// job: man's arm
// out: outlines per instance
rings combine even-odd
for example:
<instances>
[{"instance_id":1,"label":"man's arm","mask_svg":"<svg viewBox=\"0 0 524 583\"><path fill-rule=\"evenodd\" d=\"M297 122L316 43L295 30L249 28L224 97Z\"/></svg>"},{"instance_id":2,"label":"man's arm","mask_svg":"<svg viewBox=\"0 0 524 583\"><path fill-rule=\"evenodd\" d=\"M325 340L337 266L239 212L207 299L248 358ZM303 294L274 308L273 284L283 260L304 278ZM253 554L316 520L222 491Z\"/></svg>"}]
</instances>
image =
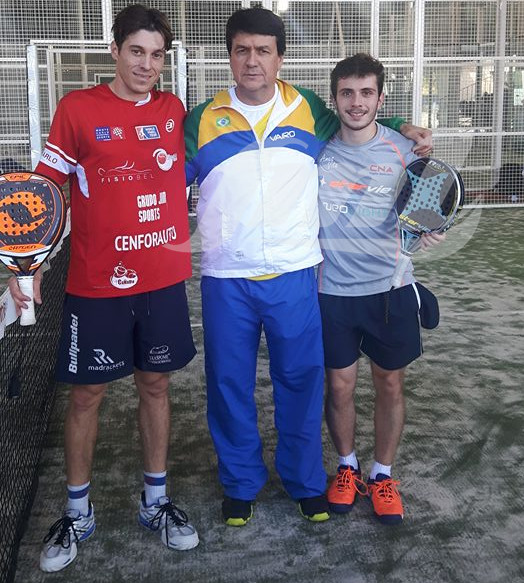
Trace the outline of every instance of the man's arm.
<instances>
[{"instance_id":1,"label":"man's arm","mask_svg":"<svg viewBox=\"0 0 524 583\"><path fill-rule=\"evenodd\" d=\"M69 174L72 170L67 160L62 160L57 154L48 157L59 160L55 167L46 164L42 156L34 171L53 180L62 187L69 178ZM49 134L48 141L55 143L61 143L57 136L62 135L71 136L75 134L68 113L61 100L54 115ZM20 289L17 279L14 275L8 281L8 288L15 304L17 317L21 315L21 310L28 307L27 303L30 299L28 296L24 295ZM43 269L42 267L36 271L33 280L33 291L35 304L42 304L41 293L41 283L43 276ZM67 229L62 236L62 240L67 234ZM44 153L47 147L47 141L44 147Z\"/></svg>"},{"instance_id":2,"label":"man's arm","mask_svg":"<svg viewBox=\"0 0 524 583\"><path fill-rule=\"evenodd\" d=\"M377 119L377 122L400 133L405 137L415 142L415 146L413 147L413 151L416 155L421 157L429 155L433 149L432 132L430 129L424 128L408 123L405 119L398 117L391 118L387 118Z\"/></svg>"},{"instance_id":3,"label":"man's arm","mask_svg":"<svg viewBox=\"0 0 524 583\"><path fill-rule=\"evenodd\" d=\"M294 87L306 98L310 105L315 119L315 131L318 138L327 142L332 135L337 132L340 127L340 123L338 118L334 111L330 109L322 99L311 90L298 86ZM413 152L420 157L428 155L433 150L432 134L431 130L407 123L405 119L398 117L384 118L377 119L377 122L394 130L400 133L405 137L415 142Z\"/></svg>"},{"instance_id":4,"label":"man's arm","mask_svg":"<svg viewBox=\"0 0 524 583\"><path fill-rule=\"evenodd\" d=\"M405 119L398 117L384 118L377 119L377 122L394 130L400 133L405 137L414 141L415 145L412 151L417 155L422 157L428 155L433 150L432 134L432 130L409 124ZM340 123L334 111L327 107L326 103L312 91L295 85L296 88L309 102L316 119L316 132L320 139L327 141L340 127Z\"/></svg>"},{"instance_id":5,"label":"man's arm","mask_svg":"<svg viewBox=\"0 0 524 583\"><path fill-rule=\"evenodd\" d=\"M429 129L416 126L406 122L404 122L399 129L400 133L405 137L414 141L415 145L413 148L413 152L420 157L427 156L432 152L433 148L432 131Z\"/></svg>"}]
</instances>

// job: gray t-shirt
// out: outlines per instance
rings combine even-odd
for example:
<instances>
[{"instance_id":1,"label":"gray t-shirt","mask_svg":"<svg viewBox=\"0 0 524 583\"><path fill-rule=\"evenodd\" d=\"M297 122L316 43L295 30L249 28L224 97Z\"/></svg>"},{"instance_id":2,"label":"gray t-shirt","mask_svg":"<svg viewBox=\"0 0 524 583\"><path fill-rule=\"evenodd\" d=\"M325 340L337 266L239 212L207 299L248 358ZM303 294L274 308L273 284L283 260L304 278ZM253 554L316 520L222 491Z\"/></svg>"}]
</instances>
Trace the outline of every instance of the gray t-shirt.
<instances>
[{"instance_id":1,"label":"gray t-shirt","mask_svg":"<svg viewBox=\"0 0 524 583\"><path fill-rule=\"evenodd\" d=\"M329 142L319 157L319 202L320 224L319 238L324 260L318 271L319 292L339 296L362 296L385 292L390 289L392 276L400 250L399 231L395 203L395 187L403 168L418 157L411 150L414 143L396 132L377 123L377 133L373 139L362 145L348 145L335 135ZM413 269L411 264L404 275L403 285L414 282Z\"/></svg>"}]
</instances>

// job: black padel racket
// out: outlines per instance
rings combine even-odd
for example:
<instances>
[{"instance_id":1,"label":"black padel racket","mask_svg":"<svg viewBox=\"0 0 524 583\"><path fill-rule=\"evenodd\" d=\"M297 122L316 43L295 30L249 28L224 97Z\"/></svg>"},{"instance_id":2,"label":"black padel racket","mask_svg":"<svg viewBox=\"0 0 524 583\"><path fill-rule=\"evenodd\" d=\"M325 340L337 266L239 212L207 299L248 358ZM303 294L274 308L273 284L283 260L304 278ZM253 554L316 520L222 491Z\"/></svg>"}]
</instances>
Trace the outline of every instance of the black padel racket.
<instances>
[{"instance_id":1,"label":"black padel racket","mask_svg":"<svg viewBox=\"0 0 524 583\"><path fill-rule=\"evenodd\" d=\"M452 225L457 213L463 202L464 194L464 186L460 174L452 167L444 162L435 159L425 158L420 158L409 164L402 174L397 185L396 207L400 229L401 251L391 282L392 289L400 286L411 256L420 247L420 237L425 233L440 233L446 231Z\"/></svg>"},{"instance_id":2,"label":"black padel racket","mask_svg":"<svg viewBox=\"0 0 524 583\"><path fill-rule=\"evenodd\" d=\"M62 190L55 182L44 176L30 172L17 172L0 175L0 261L13 273L17 276L21 291L31 299L27 309L22 310L20 321L21 325L30 325L36 323L33 298L33 276L61 237L66 221L67 203Z\"/></svg>"}]
</instances>

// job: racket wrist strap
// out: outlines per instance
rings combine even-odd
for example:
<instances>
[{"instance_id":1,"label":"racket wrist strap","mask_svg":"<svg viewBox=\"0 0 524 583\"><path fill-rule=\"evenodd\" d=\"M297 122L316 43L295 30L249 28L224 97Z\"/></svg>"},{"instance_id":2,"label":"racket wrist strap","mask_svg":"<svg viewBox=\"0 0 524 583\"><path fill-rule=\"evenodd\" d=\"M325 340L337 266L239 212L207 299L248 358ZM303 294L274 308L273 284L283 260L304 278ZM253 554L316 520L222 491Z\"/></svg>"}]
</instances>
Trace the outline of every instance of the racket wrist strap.
<instances>
[{"instance_id":1,"label":"racket wrist strap","mask_svg":"<svg viewBox=\"0 0 524 583\"><path fill-rule=\"evenodd\" d=\"M391 280L391 288L397 288L401 286L404 274L409 264L411 258L411 254L405 251L402 251L399 256L396 267Z\"/></svg>"}]
</instances>

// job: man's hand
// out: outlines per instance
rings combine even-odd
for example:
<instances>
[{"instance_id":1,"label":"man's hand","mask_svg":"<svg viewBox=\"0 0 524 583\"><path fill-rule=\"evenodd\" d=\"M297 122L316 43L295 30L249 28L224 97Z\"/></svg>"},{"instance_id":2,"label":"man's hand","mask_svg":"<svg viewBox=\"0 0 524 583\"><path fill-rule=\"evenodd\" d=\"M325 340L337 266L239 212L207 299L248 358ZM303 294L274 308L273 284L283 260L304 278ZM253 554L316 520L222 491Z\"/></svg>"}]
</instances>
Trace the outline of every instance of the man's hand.
<instances>
[{"instance_id":1,"label":"man's hand","mask_svg":"<svg viewBox=\"0 0 524 583\"><path fill-rule=\"evenodd\" d=\"M427 156L431 153L433 149L432 130L407 123L405 123L400 126L400 133L407 138L417 142L413 148L413 152L420 157Z\"/></svg>"},{"instance_id":2,"label":"man's hand","mask_svg":"<svg viewBox=\"0 0 524 583\"><path fill-rule=\"evenodd\" d=\"M31 299L21 292L18 282L15 276L12 276L8 281L8 287L15 304L17 317L20 316L22 309L27 309L27 303L25 303ZM40 290L43 273L40 268L36 273L33 280L33 285L34 301L38 304L42 303Z\"/></svg>"},{"instance_id":3,"label":"man's hand","mask_svg":"<svg viewBox=\"0 0 524 583\"><path fill-rule=\"evenodd\" d=\"M435 245L440 243L445 240L447 234L443 233L424 233L420 238L420 247L422 251L428 250Z\"/></svg>"}]
</instances>

